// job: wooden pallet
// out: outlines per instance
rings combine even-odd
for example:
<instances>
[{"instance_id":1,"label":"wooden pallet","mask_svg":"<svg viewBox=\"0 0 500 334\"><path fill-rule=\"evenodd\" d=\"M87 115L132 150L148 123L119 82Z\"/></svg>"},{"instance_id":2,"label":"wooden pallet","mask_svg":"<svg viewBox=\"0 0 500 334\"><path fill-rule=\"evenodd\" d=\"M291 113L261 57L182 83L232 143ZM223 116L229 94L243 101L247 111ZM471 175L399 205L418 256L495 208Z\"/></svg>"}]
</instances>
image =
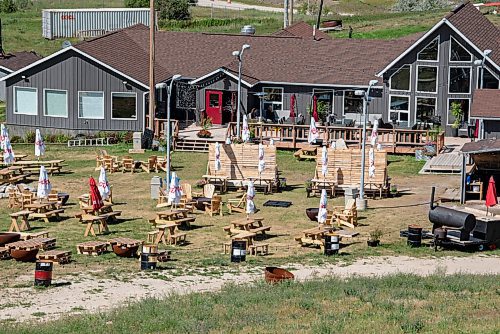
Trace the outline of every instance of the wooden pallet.
<instances>
[{"instance_id":1,"label":"wooden pallet","mask_svg":"<svg viewBox=\"0 0 500 334\"><path fill-rule=\"evenodd\" d=\"M171 252L169 251L162 251L158 253L157 260L159 262L166 262L171 259Z\"/></svg>"},{"instance_id":2,"label":"wooden pallet","mask_svg":"<svg viewBox=\"0 0 500 334\"><path fill-rule=\"evenodd\" d=\"M50 250L52 251L47 251L37 255L37 260L49 261L60 264L66 264L70 262L71 260L71 251L55 250Z\"/></svg>"},{"instance_id":3,"label":"wooden pallet","mask_svg":"<svg viewBox=\"0 0 500 334\"><path fill-rule=\"evenodd\" d=\"M49 232L47 231L40 231L42 232L30 233L20 233L21 235L21 240L27 240L39 238L49 238Z\"/></svg>"},{"instance_id":4,"label":"wooden pallet","mask_svg":"<svg viewBox=\"0 0 500 334\"><path fill-rule=\"evenodd\" d=\"M54 238L34 238L36 239L31 239L7 244L6 246L8 249L25 250L38 249L47 250L55 248L56 244L56 239Z\"/></svg>"},{"instance_id":5,"label":"wooden pallet","mask_svg":"<svg viewBox=\"0 0 500 334\"><path fill-rule=\"evenodd\" d=\"M4 247L0 247L0 260L9 259L11 257L10 252L10 250L8 248Z\"/></svg>"},{"instance_id":6,"label":"wooden pallet","mask_svg":"<svg viewBox=\"0 0 500 334\"><path fill-rule=\"evenodd\" d=\"M78 255L79 254L97 256L101 255L102 254L107 251L108 244L106 242L96 241L87 241L89 242L84 242L79 244L76 246Z\"/></svg>"},{"instance_id":7,"label":"wooden pallet","mask_svg":"<svg viewBox=\"0 0 500 334\"><path fill-rule=\"evenodd\" d=\"M115 244L120 247L122 246L129 247L134 247L142 245L143 241L129 238L119 237L118 238L114 238L109 240L108 243L110 245L115 245Z\"/></svg>"},{"instance_id":8,"label":"wooden pallet","mask_svg":"<svg viewBox=\"0 0 500 334\"><path fill-rule=\"evenodd\" d=\"M41 244L41 249L45 251L45 250L49 250L55 248L56 246L56 238L34 238L36 239L31 239L28 241L32 240L36 240L40 242Z\"/></svg>"}]
</instances>

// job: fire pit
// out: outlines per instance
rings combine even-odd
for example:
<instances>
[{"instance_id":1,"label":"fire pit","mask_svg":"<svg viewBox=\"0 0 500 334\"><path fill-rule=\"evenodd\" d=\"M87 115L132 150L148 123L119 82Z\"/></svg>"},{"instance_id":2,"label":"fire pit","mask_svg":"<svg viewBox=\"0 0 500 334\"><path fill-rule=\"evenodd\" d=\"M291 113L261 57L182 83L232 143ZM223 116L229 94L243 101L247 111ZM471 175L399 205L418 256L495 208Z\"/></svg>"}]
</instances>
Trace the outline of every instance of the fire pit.
<instances>
[{"instance_id":1,"label":"fire pit","mask_svg":"<svg viewBox=\"0 0 500 334\"><path fill-rule=\"evenodd\" d=\"M3 232L1 233L0 234L0 246L4 246L6 244L20 240L20 235L19 233Z\"/></svg>"},{"instance_id":2,"label":"fire pit","mask_svg":"<svg viewBox=\"0 0 500 334\"><path fill-rule=\"evenodd\" d=\"M288 280L292 280L294 279L294 275L290 272L284 269L279 268L275 267L266 267L265 270L265 278L266 282L271 283L275 283Z\"/></svg>"},{"instance_id":3,"label":"fire pit","mask_svg":"<svg viewBox=\"0 0 500 334\"><path fill-rule=\"evenodd\" d=\"M11 249L10 251L12 258L13 258L17 261L26 262L32 262L36 261L36 257L38 253L39 249L37 248L31 248L29 249Z\"/></svg>"},{"instance_id":4,"label":"fire pit","mask_svg":"<svg viewBox=\"0 0 500 334\"><path fill-rule=\"evenodd\" d=\"M306 214L308 218L312 221L317 222L317 216L319 212L319 208L307 208L306 210Z\"/></svg>"},{"instance_id":5,"label":"fire pit","mask_svg":"<svg viewBox=\"0 0 500 334\"><path fill-rule=\"evenodd\" d=\"M142 245L142 241L128 238L114 238L109 241L109 243L112 247L113 250L116 255L122 257L136 257L138 249Z\"/></svg>"},{"instance_id":6,"label":"fire pit","mask_svg":"<svg viewBox=\"0 0 500 334\"><path fill-rule=\"evenodd\" d=\"M206 197L193 197L193 201L195 201L195 204L194 204L197 210L203 211L205 210L205 206L204 203L210 203L211 201L211 199Z\"/></svg>"}]
</instances>

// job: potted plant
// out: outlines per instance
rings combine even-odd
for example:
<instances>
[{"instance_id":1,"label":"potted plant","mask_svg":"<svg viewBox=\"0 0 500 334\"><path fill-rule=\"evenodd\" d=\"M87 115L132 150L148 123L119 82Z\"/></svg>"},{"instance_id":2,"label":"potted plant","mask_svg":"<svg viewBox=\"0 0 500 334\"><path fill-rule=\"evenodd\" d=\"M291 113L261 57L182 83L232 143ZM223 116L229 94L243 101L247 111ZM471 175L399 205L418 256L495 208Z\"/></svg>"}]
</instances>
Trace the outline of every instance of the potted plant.
<instances>
[{"instance_id":1,"label":"potted plant","mask_svg":"<svg viewBox=\"0 0 500 334\"><path fill-rule=\"evenodd\" d=\"M205 118L204 117L201 124L202 128L197 134L198 137L201 138L210 138L211 136L211 132L207 130L212 126L212 118L208 117Z\"/></svg>"},{"instance_id":2,"label":"potted plant","mask_svg":"<svg viewBox=\"0 0 500 334\"><path fill-rule=\"evenodd\" d=\"M367 241L368 246L373 247L377 247L380 243L380 238L382 235L382 231L378 228L370 232L370 237Z\"/></svg>"},{"instance_id":3,"label":"potted plant","mask_svg":"<svg viewBox=\"0 0 500 334\"><path fill-rule=\"evenodd\" d=\"M307 197L309 197L309 196L312 191L312 182L309 178L309 180L306 180L304 184L307 194Z\"/></svg>"},{"instance_id":4,"label":"potted plant","mask_svg":"<svg viewBox=\"0 0 500 334\"><path fill-rule=\"evenodd\" d=\"M453 116L455 119L452 125L452 136L457 137L458 135L458 130L461 126L462 122L463 122L464 112L460 103L456 102L452 102L451 104L450 111Z\"/></svg>"}]
</instances>

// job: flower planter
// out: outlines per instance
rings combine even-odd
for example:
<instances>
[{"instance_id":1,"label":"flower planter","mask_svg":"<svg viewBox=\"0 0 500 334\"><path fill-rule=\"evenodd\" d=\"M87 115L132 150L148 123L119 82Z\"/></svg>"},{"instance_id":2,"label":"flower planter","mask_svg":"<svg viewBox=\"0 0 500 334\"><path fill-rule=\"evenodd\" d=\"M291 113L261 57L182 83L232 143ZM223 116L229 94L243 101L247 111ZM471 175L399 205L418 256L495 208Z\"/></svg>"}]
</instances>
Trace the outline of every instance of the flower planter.
<instances>
[{"instance_id":1,"label":"flower planter","mask_svg":"<svg viewBox=\"0 0 500 334\"><path fill-rule=\"evenodd\" d=\"M367 240L367 245L370 247L375 247L379 246L380 242L380 240Z\"/></svg>"},{"instance_id":2,"label":"flower planter","mask_svg":"<svg viewBox=\"0 0 500 334\"><path fill-rule=\"evenodd\" d=\"M314 222L317 222L317 216L319 212L319 208L307 208L306 210L306 214L309 219Z\"/></svg>"}]
</instances>

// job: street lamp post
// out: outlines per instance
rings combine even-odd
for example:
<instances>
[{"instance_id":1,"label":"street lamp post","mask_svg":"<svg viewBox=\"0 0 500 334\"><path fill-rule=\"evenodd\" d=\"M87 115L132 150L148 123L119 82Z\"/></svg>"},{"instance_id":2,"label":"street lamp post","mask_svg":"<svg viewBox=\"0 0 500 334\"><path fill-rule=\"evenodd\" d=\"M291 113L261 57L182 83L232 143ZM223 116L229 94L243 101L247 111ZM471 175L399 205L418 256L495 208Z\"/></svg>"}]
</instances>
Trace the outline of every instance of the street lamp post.
<instances>
[{"instance_id":1,"label":"street lamp post","mask_svg":"<svg viewBox=\"0 0 500 334\"><path fill-rule=\"evenodd\" d=\"M360 189L360 205L357 205L358 210L362 211L366 209L366 202L364 198L365 172L365 165L366 161L365 157L366 147L366 131L368 114L367 107L370 100L369 94L371 89L374 85L378 83L378 80L371 80L368 87L367 91L359 90L355 91L355 95L363 96L363 120L362 143L361 170Z\"/></svg>"},{"instance_id":2,"label":"street lamp post","mask_svg":"<svg viewBox=\"0 0 500 334\"><path fill-rule=\"evenodd\" d=\"M483 89L484 70L484 66L486 58L492 51L493 50L487 49L482 52L483 58L481 59L477 59L479 60L474 61L474 65L477 65L481 67L480 84L480 89ZM478 139L482 139L484 136L483 132L484 128L483 121L481 120L479 125L480 129L479 128L478 133L480 138Z\"/></svg>"},{"instance_id":3,"label":"street lamp post","mask_svg":"<svg viewBox=\"0 0 500 334\"><path fill-rule=\"evenodd\" d=\"M170 181L170 175L171 163L170 165L171 150L170 146L171 142L171 135L170 130L171 126L170 121L170 116L171 94L174 81L175 81L181 78L181 74L175 74L171 79L167 92L167 113L166 138L166 188L168 192Z\"/></svg>"},{"instance_id":4,"label":"street lamp post","mask_svg":"<svg viewBox=\"0 0 500 334\"><path fill-rule=\"evenodd\" d=\"M242 63L244 50L250 48L250 45L246 44L244 44L241 49L241 51L233 51L232 55L236 57L238 60L238 87L237 108L237 137L239 140L240 136L240 117L241 117L240 113L241 95L241 81Z\"/></svg>"}]
</instances>

